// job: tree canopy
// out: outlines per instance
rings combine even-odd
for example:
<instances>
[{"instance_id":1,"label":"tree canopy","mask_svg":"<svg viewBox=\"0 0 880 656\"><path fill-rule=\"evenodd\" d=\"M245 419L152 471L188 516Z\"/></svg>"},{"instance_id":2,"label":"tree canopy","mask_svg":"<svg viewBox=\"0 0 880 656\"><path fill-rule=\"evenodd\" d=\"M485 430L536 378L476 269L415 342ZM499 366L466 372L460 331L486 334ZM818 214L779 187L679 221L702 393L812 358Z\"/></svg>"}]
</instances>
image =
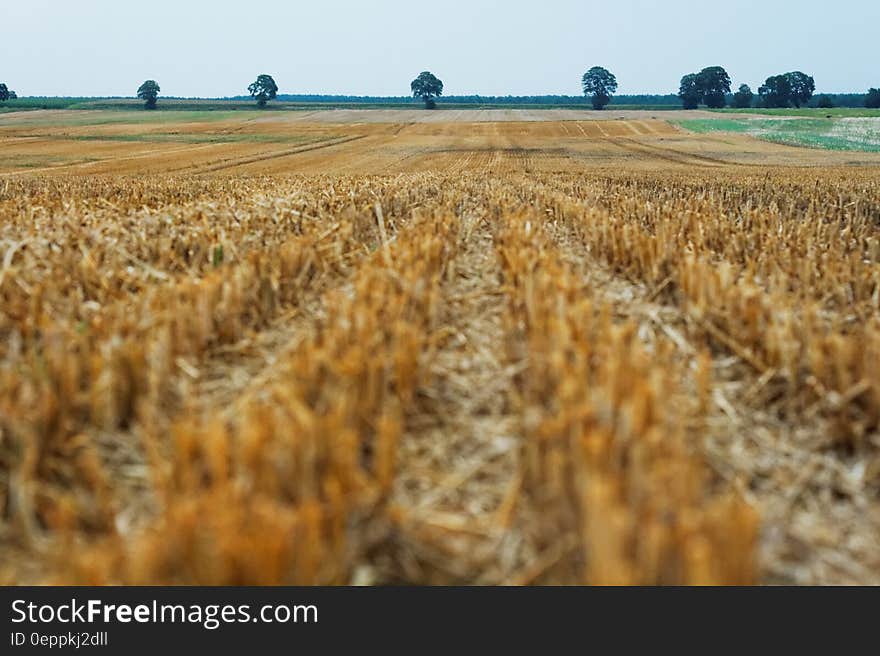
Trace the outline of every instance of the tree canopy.
<instances>
[{"instance_id":1,"label":"tree canopy","mask_svg":"<svg viewBox=\"0 0 880 656\"><path fill-rule=\"evenodd\" d=\"M767 78L764 84L759 87L758 93L762 100L763 106L769 108L784 108L789 106L791 94L791 86L787 77L783 75L776 75Z\"/></svg>"},{"instance_id":2,"label":"tree canopy","mask_svg":"<svg viewBox=\"0 0 880 656\"><path fill-rule=\"evenodd\" d=\"M759 94L765 107L774 108L785 108L793 105L798 108L807 103L812 97L815 90L814 78L799 71L769 77L759 89Z\"/></svg>"},{"instance_id":3,"label":"tree canopy","mask_svg":"<svg viewBox=\"0 0 880 656\"><path fill-rule=\"evenodd\" d=\"M595 110L601 110L611 102L612 95L617 91L618 85L616 78L613 74L604 67L594 66L585 73L582 78L582 87L584 95L591 95L592 105Z\"/></svg>"},{"instance_id":4,"label":"tree canopy","mask_svg":"<svg viewBox=\"0 0 880 656\"><path fill-rule=\"evenodd\" d=\"M682 99L683 108L687 110L697 109L702 99L702 91L698 83L698 75L693 73L682 76L678 96Z\"/></svg>"},{"instance_id":5,"label":"tree canopy","mask_svg":"<svg viewBox=\"0 0 880 656\"><path fill-rule=\"evenodd\" d=\"M754 95L750 87L746 84L741 84L737 92L733 96L733 106L740 109L749 108L752 106Z\"/></svg>"},{"instance_id":6,"label":"tree canopy","mask_svg":"<svg viewBox=\"0 0 880 656\"><path fill-rule=\"evenodd\" d=\"M702 94L702 100L704 104L711 108L723 108L726 103L726 94L730 93L731 87L731 80L728 74L724 68L719 66L713 66L705 68L697 74L697 78L696 83Z\"/></svg>"},{"instance_id":7,"label":"tree canopy","mask_svg":"<svg viewBox=\"0 0 880 656\"><path fill-rule=\"evenodd\" d=\"M424 71L415 79L411 83L411 90L413 97L419 97L423 99L426 108L431 109L435 107L435 103L434 98L442 95L443 89L443 82L440 80L429 71Z\"/></svg>"},{"instance_id":8,"label":"tree canopy","mask_svg":"<svg viewBox=\"0 0 880 656\"><path fill-rule=\"evenodd\" d=\"M5 83L0 83L0 102L4 102L12 98L15 98L15 93L10 91Z\"/></svg>"},{"instance_id":9,"label":"tree canopy","mask_svg":"<svg viewBox=\"0 0 880 656\"><path fill-rule=\"evenodd\" d=\"M790 101L797 109L809 102L815 91L815 83L813 77L799 71L786 73L785 76L788 79L791 90Z\"/></svg>"},{"instance_id":10,"label":"tree canopy","mask_svg":"<svg viewBox=\"0 0 880 656\"><path fill-rule=\"evenodd\" d=\"M154 80L146 80L139 88L137 92L137 97L145 102L145 109L150 110L156 110L158 95L161 90L159 84Z\"/></svg>"},{"instance_id":11,"label":"tree canopy","mask_svg":"<svg viewBox=\"0 0 880 656\"><path fill-rule=\"evenodd\" d=\"M275 99L278 91L278 87L272 76L267 74L260 74L254 83L249 85L248 90L251 96L256 100L259 107L263 108L271 100Z\"/></svg>"},{"instance_id":12,"label":"tree canopy","mask_svg":"<svg viewBox=\"0 0 880 656\"><path fill-rule=\"evenodd\" d=\"M880 89L876 88L871 88L868 92L865 99L865 108L880 108Z\"/></svg>"},{"instance_id":13,"label":"tree canopy","mask_svg":"<svg viewBox=\"0 0 880 656\"><path fill-rule=\"evenodd\" d=\"M696 109L701 102L712 108L723 108L726 103L726 94L730 93L731 80L725 69L719 66L703 68L700 72L686 75L682 78L678 95L681 99L684 109Z\"/></svg>"}]
</instances>

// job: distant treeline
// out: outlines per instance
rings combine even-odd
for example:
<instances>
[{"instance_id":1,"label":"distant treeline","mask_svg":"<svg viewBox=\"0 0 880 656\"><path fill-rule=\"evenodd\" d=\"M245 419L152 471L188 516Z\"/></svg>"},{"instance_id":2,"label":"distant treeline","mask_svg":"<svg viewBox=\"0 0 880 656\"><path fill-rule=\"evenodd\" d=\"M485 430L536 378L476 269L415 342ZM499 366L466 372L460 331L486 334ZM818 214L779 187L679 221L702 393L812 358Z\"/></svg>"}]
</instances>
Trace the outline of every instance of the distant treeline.
<instances>
[{"instance_id":1,"label":"distant treeline","mask_svg":"<svg viewBox=\"0 0 880 656\"><path fill-rule=\"evenodd\" d=\"M405 107L416 105L421 101L408 96L367 96L312 94L279 94L276 99L278 109L357 108ZM584 96L554 95L524 96L500 96L461 95L457 96L444 96L438 107L450 109L474 107L525 108L578 107L587 108L591 107L591 99ZM122 97L48 97L30 96L8 101L0 107L0 111L19 109L129 109L140 105L139 101ZM170 97L162 98L166 109L189 110L219 110L252 109L253 99L249 96L207 99ZM661 110L681 108L681 98L673 94L638 94L634 95L616 95L608 108ZM822 96L829 97L835 106L842 108L864 108L866 94L856 93L838 94L816 93L806 107L816 107ZM727 98L727 106L732 105L732 93Z\"/></svg>"},{"instance_id":2,"label":"distant treeline","mask_svg":"<svg viewBox=\"0 0 880 656\"><path fill-rule=\"evenodd\" d=\"M443 96L443 105L535 106L589 106L591 102L590 97L562 95L503 96L463 95ZM277 100L283 102L313 104L356 105L360 104L379 105L394 105L411 104L419 101L408 96L369 96L310 94L278 94ZM610 107L619 106L632 107L641 106L653 108L667 107L672 108L681 108L681 98L675 94L616 94ZM853 108L864 108L865 93L816 93L806 107L816 107L821 97L828 97L836 107ZM250 96L235 96L228 100L250 101ZM729 107L733 104L733 94L727 94L726 100Z\"/></svg>"},{"instance_id":3,"label":"distant treeline","mask_svg":"<svg viewBox=\"0 0 880 656\"><path fill-rule=\"evenodd\" d=\"M527 105L545 106L549 105L562 106L579 106L590 105L590 98L583 96L557 95L501 96L466 95L449 95L442 98L444 104L478 105L491 105L495 106L514 105L520 106ZM410 96L365 96L314 94L279 94L276 99L283 102L304 103L352 104L412 104L420 101ZM680 98L673 94L641 94L637 95L616 95L613 103L618 105L672 106L681 104ZM250 100L250 96L234 96L231 100Z\"/></svg>"},{"instance_id":4,"label":"distant treeline","mask_svg":"<svg viewBox=\"0 0 880 656\"><path fill-rule=\"evenodd\" d=\"M823 96L829 98L835 107L850 108L865 108L866 93L846 93L842 94L822 93L816 93L807 105L809 107L814 108L818 106ZM730 98L727 103L730 104Z\"/></svg>"},{"instance_id":5,"label":"distant treeline","mask_svg":"<svg viewBox=\"0 0 880 656\"><path fill-rule=\"evenodd\" d=\"M591 98L584 96L555 95L514 96L451 95L443 97L443 104L482 105L525 105L582 106L591 104ZM283 102L302 103L357 104L364 103L377 105L386 104L410 104L414 102L414 98L407 96L386 97L313 94L279 94L276 99ZM619 106L636 106L681 108L681 98L675 94L616 94L610 107ZM865 93L816 93L806 107L816 107L820 98L824 96L832 100L836 107L864 108ZM232 100L252 100L247 96L235 96ZM732 106L733 94L727 94L727 105Z\"/></svg>"}]
</instances>

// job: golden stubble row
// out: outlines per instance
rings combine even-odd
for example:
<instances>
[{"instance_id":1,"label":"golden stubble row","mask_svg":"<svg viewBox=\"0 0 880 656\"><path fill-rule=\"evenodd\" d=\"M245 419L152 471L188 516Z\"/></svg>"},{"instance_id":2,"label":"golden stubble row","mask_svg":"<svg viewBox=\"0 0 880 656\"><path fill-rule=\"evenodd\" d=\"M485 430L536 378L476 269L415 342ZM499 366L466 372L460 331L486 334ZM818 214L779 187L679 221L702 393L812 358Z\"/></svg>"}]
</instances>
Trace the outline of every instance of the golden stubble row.
<instances>
[{"instance_id":1,"label":"golden stubble row","mask_svg":"<svg viewBox=\"0 0 880 656\"><path fill-rule=\"evenodd\" d=\"M5 235L34 219L30 234L57 247L50 256L56 276L31 265L37 249L18 249L26 237L6 251L12 255L4 268L4 302L0 311L6 331L0 360L0 506L5 510L1 538L32 552L62 530L86 539L114 532L129 499L119 498L114 480L118 474L107 464L107 436L116 443L111 450L152 453L154 464L167 460L167 433L174 418L186 415L188 387L179 381L224 345L244 344L320 287L342 284L381 242L382 262L397 248L394 236L426 196L440 201L441 189L429 178L413 188L373 179L308 179L278 184L273 181L219 182L216 192L232 206L218 210L217 200L182 194L183 205L174 205L173 185L144 183L144 188L160 188L155 207L118 215L121 199L113 196L115 211L105 211L103 198L90 195L100 181L79 181L81 220L79 223L64 218L76 211L76 201L55 206L54 210L28 204L30 216L17 215L3 225ZM113 265L111 255L120 241L126 238L160 257L172 257L163 265L168 275L152 276L142 284L104 297L71 298L70 287L86 288L82 265L60 275L75 257L69 253L87 235L91 253L100 252L108 276L129 267L124 257ZM253 247L233 249L234 256L173 272L167 264L175 259L150 242L157 214L210 244L217 227L234 225ZM394 363L402 380L414 374L412 357L419 349L399 350ZM58 184L35 185L45 206L58 202ZM386 364L378 360L365 377L371 391ZM373 352L363 345L374 346L362 326L355 344L361 344L361 357ZM361 300L375 288L375 275L368 280L359 276ZM380 477L387 486L389 460L387 448L383 452ZM47 236L39 229L58 217L58 234ZM127 234L133 223L146 224L148 231L133 236ZM254 427L265 419L261 414L274 408L251 410ZM419 343L403 326L397 338L408 343ZM391 434L391 418L380 418L381 435ZM298 469L295 481L310 481L307 469ZM366 411L360 405L344 411L361 417ZM335 432L333 421L312 429ZM140 444L140 436L158 436L155 443ZM122 185L124 199L136 185ZM386 409L389 417L397 416L393 402ZM178 236L172 226L164 239ZM320 381L312 381L314 389L324 389ZM236 193L222 196L229 185ZM311 398L313 391L303 391L303 398Z\"/></svg>"},{"instance_id":2,"label":"golden stubble row","mask_svg":"<svg viewBox=\"0 0 880 656\"><path fill-rule=\"evenodd\" d=\"M177 382L183 369L192 370L220 347L245 342L323 283L346 278L380 241L374 206L382 207L387 238L391 238L424 194L437 191L432 182L411 189L386 181L357 178L217 179L210 184L196 179L120 179L82 178L75 181L29 180L5 184L0 204L0 464L0 493L9 523L26 536L38 533L55 496L74 488L94 489L96 455L86 432L128 430L143 416L167 423L182 402ZM100 524L93 493L80 498L85 525ZM85 460L92 474L81 473Z\"/></svg>"},{"instance_id":3,"label":"golden stubble row","mask_svg":"<svg viewBox=\"0 0 880 656\"><path fill-rule=\"evenodd\" d=\"M359 210L351 207L349 198L332 220L310 219L277 245L267 238L266 248L243 251L236 262L206 268L200 275L180 275L119 296L83 316L81 304L70 315L48 311L45 296L65 296L63 286L76 276L75 270L65 279L48 277L24 299L30 311L21 322L13 304L4 304L0 313L13 327L6 337L0 367L0 471L4 484L1 493L9 522L27 540L40 532L62 497L76 498L83 526L93 528L107 525L106 504L97 502L103 478L93 444L86 432L126 430L145 419L166 423L182 401L177 384L181 367L195 367L217 347L247 340L251 334L262 329L322 281L343 277L378 243L378 232L370 204ZM9 285L20 281L16 273L7 271Z\"/></svg>"},{"instance_id":4,"label":"golden stubble row","mask_svg":"<svg viewBox=\"0 0 880 656\"><path fill-rule=\"evenodd\" d=\"M383 501L394 480L396 453L405 418L430 353L442 277L457 243L458 222L453 216L433 215L415 219L360 266L350 287L327 292L327 313L310 337L285 353L272 369L271 376L245 392L227 417L182 416L171 429L171 445L162 445L161 435L150 436L151 475L160 506L156 516L130 536L114 533L95 544L64 550L78 555L58 570L57 580L98 582L206 584L294 584L347 583L364 550L381 537ZM67 540L77 540L77 532L69 532Z\"/></svg>"},{"instance_id":5,"label":"golden stubble row","mask_svg":"<svg viewBox=\"0 0 880 656\"><path fill-rule=\"evenodd\" d=\"M116 304L125 304L141 293L184 280L198 279L220 268L245 262L251 253L273 251L295 237L324 235L338 221L371 214L374 203L381 202L391 223L409 214L398 215L396 209L408 203L406 191L385 183L354 179L277 181L258 178L216 182L215 194L209 197L201 184L181 183L178 196L172 180L117 180L118 193L91 199L90 188L106 189L100 180L86 178L76 184L63 182L25 185L20 192L31 204L9 201L0 203L0 356L6 355L8 343L37 339L48 321L84 330L92 320ZM354 236L358 247L369 246L374 224L353 220ZM133 192L142 187L145 204Z\"/></svg>"},{"instance_id":6,"label":"golden stubble row","mask_svg":"<svg viewBox=\"0 0 880 656\"><path fill-rule=\"evenodd\" d=\"M498 228L497 247L510 302L509 327L513 347L528 364L519 381L525 409L525 433L521 459L525 498L521 503L523 519L548 553L567 545L556 567L545 574L547 582L595 584L740 584L754 582L757 516L731 489L718 488L700 454L699 434L689 427L699 425L700 405L690 402L682 388L686 373L672 354L673 346L659 341L652 353L637 339L638 323L614 320L612 307L594 298L542 230L543 216L531 210L505 216ZM696 398L708 395L706 388Z\"/></svg>"},{"instance_id":7,"label":"golden stubble row","mask_svg":"<svg viewBox=\"0 0 880 656\"><path fill-rule=\"evenodd\" d=\"M817 180L814 173L797 171L776 180L744 175L708 180L698 175L633 178L625 175L553 186L542 184L535 203L548 217L563 223L568 234L581 246L583 255L603 263L614 273L648 285L654 296L683 308L695 328L692 338L742 359L760 376L764 376L785 396L783 410L789 418L816 411L829 419L829 443L851 448L861 446L880 420L880 379L873 364L880 353L880 232L880 186L874 178L854 173L851 179L828 177Z\"/></svg>"}]
</instances>

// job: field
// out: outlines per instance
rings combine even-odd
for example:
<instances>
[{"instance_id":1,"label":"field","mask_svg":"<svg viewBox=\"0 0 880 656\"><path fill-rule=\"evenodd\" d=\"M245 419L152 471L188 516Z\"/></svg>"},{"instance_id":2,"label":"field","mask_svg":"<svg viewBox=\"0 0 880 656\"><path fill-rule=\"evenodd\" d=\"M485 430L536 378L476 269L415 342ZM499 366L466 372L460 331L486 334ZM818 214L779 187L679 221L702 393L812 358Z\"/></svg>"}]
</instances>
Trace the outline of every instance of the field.
<instances>
[{"instance_id":1,"label":"field","mask_svg":"<svg viewBox=\"0 0 880 656\"><path fill-rule=\"evenodd\" d=\"M569 110L241 112L34 111L0 115L0 575L0 582L86 584L529 584L880 583L880 153L814 150L761 141L745 133L682 130L674 113ZM714 114L688 111L689 120L709 120Z\"/></svg>"},{"instance_id":2,"label":"field","mask_svg":"<svg viewBox=\"0 0 880 656\"><path fill-rule=\"evenodd\" d=\"M708 110L719 115L728 114L742 114L764 116L812 118L880 118L880 110L876 109L843 107L835 108L761 108L739 109L728 108L721 110Z\"/></svg>"},{"instance_id":3,"label":"field","mask_svg":"<svg viewBox=\"0 0 880 656\"><path fill-rule=\"evenodd\" d=\"M831 150L880 152L880 113L873 116L829 116L820 118L785 117L728 119L717 118L707 119L686 119L675 122L682 127L696 133L722 132L747 134L760 139L785 144Z\"/></svg>"}]
</instances>

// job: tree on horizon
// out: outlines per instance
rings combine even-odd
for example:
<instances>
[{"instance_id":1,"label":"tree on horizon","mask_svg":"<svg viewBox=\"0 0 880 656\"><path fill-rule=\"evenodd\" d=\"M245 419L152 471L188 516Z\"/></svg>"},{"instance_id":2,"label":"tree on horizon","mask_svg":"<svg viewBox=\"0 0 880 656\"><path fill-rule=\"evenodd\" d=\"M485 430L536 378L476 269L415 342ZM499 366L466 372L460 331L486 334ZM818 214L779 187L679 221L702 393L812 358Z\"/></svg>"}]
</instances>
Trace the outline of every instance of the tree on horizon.
<instances>
[{"instance_id":1,"label":"tree on horizon","mask_svg":"<svg viewBox=\"0 0 880 656\"><path fill-rule=\"evenodd\" d=\"M139 88L137 92L137 97L145 102L145 110L156 110L158 95L161 90L158 84L155 80L146 80Z\"/></svg>"},{"instance_id":2,"label":"tree on horizon","mask_svg":"<svg viewBox=\"0 0 880 656\"><path fill-rule=\"evenodd\" d=\"M726 97L730 92L731 80L726 70L720 66L705 67L698 73L687 74L682 78L678 95L682 100L683 108L687 110L697 109L701 102L708 107L717 109L722 108L726 105Z\"/></svg>"},{"instance_id":3,"label":"tree on horizon","mask_svg":"<svg viewBox=\"0 0 880 656\"><path fill-rule=\"evenodd\" d=\"M790 101L797 109L808 103L815 91L815 83L813 77L799 71L795 71L784 74L788 81L791 89L790 96Z\"/></svg>"},{"instance_id":4,"label":"tree on horizon","mask_svg":"<svg viewBox=\"0 0 880 656\"><path fill-rule=\"evenodd\" d=\"M593 108L596 110L602 110L611 102L613 94L617 91L618 85L616 78L610 71L603 67L599 66L594 66L585 73L582 78L582 87L584 95L590 95Z\"/></svg>"},{"instance_id":5,"label":"tree on horizon","mask_svg":"<svg viewBox=\"0 0 880 656\"><path fill-rule=\"evenodd\" d=\"M691 73L682 77L678 94L682 101L684 110L692 110L697 109L702 99L702 91L699 86L697 74Z\"/></svg>"},{"instance_id":6,"label":"tree on horizon","mask_svg":"<svg viewBox=\"0 0 880 656\"><path fill-rule=\"evenodd\" d=\"M807 104L812 97L815 90L814 78L800 71L795 71L787 73L768 77L764 84L759 88L758 92L764 107L773 108L786 108L792 105L797 108Z\"/></svg>"},{"instance_id":7,"label":"tree on horizon","mask_svg":"<svg viewBox=\"0 0 880 656\"><path fill-rule=\"evenodd\" d=\"M433 109L437 106L434 98L441 96L443 92L443 82L429 71L423 71L418 77L411 82L411 90L413 97L420 97L424 101L426 109Z\"/></svg>"},{"instance_id":8,"label":"tree on horizon","mask_svg":"<svg viewBox=\"0 0 880 656\"><path fill-rule=\"evenodd\" d=\"M701 92L702 101L708 108L719 109L725 107L726 103L726 95L730 93L731 89L731 80L728 74L724 68L720 66L713 66L702 69L697 75L697 84Z\"/></svg>"},{"instance_id":9,"label":"tree on horizon","mask_svg":"<svg viewBox=\"0 0 880 656\"><path fill-rule=\"evenodd\" d=\"M268 101L275 99L278 91L278 87L272 76L267 74L260 74L256 81L249 85L248 90L252 98L256 100L259 107L263 108L267 105Z\"/></svg>"}]
</instances>

